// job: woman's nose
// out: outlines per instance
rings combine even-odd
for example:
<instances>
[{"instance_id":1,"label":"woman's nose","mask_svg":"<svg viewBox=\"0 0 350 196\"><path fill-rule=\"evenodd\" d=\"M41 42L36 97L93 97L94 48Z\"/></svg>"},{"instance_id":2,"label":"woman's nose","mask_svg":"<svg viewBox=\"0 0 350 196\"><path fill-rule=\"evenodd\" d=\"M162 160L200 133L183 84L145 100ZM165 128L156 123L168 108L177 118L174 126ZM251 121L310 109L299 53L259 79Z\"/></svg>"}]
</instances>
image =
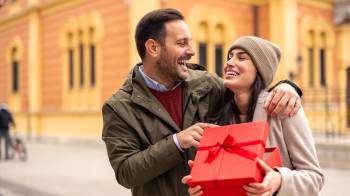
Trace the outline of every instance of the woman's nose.
<instances>
[{"instance_id":1,"label":"woman's nose","mask_svg":"<svg viewBox=\"0 0 350 196\"><path fill-rule=\"evenodd\" d=\"M235 65L235 61L233 57L229 59L226 63L227 66L234 66Z\"/></svg>"}]
</instances>

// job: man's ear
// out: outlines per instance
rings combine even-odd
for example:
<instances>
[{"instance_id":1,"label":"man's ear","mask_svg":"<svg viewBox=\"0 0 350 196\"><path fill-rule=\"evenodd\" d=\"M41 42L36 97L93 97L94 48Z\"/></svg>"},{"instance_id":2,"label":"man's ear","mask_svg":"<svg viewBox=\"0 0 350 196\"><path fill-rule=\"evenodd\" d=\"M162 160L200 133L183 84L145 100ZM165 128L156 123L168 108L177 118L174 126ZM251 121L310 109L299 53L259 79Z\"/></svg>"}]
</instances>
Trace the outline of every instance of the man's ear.
<instances>
[{"instance_id":1,"label":"man's ear","mask_svg":"<svg viewBox=\"0 0 350 196\"><path fill-rule=\"evenodd\" d=\"M152 39L148 39L145 43L146 53L147 53L151 56L153 57L157 57L160 53L160 44L156 41Z\"/></svg>"}]
</instances>

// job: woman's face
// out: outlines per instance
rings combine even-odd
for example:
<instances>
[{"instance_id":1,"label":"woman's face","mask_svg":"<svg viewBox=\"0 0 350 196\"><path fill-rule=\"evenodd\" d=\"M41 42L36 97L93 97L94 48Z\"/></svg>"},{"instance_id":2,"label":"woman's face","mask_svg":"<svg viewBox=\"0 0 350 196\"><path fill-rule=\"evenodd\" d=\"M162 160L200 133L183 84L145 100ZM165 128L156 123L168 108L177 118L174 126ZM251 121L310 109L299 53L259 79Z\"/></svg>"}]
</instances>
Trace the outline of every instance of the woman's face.
<instances>
[{"instance_id":1,"label":"woman's face","mask_svg":"<svg viewBox=\"0 0 350 196\"><path fill-rule=\"evenodd\" d=\"M256 78L257 72L256 68L251 58L250 57L244 50L240 49L234 49L229 52L227 61L224 68L224 86L228 88L232 91L236 93L242 91L250 91L254 82Z\"/></svg>"}]
</instances>

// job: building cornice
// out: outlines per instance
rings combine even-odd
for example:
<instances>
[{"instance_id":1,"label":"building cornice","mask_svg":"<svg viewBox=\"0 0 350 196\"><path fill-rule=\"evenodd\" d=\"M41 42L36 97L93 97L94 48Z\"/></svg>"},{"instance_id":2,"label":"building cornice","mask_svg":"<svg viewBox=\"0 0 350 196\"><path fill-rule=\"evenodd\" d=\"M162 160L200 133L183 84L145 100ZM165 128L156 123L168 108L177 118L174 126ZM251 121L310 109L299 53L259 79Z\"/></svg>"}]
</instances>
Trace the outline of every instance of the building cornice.
<instances>
[{"instance_id":1,"label":"building cornice","mask_svg":"<svg viewBox=\"0 0 350 196\"><path fill-rule=\"evenodd\" d=\"M241 3L253 5L260 5L267 4L268 2L268 0L231 0L232 2L236 2Z\"/></svg>"},{"instance_id":2,"label":"building cornice","mask_svg":"<svg viewBox=\"0 0 350 196\"><path fill-rule=\"evenodd\" d=\"M24 8L19 12L14 13L3 17L0 20L0 30L8 28L8 27L16 24L21 21L28 19L28 17L31 13L38 12L42 15L44 15L57 12L65 9L71 7L78 5L86 1L87 0L56 0L47 3L31 5L25 8Z\"/></svg>"},{"instance_id":3,"label":"building cornice","mask_svg":"<svg viewBox=\"0 0 350 196\"><path fill-rule=\"evenodd\" d=\"M331 10L333 9L333 4L332 0L306 0L308 1L302 0L297 0L298 2L298 4L310 6L320 8L320 9Z\"/></svg>"}]
</instances>

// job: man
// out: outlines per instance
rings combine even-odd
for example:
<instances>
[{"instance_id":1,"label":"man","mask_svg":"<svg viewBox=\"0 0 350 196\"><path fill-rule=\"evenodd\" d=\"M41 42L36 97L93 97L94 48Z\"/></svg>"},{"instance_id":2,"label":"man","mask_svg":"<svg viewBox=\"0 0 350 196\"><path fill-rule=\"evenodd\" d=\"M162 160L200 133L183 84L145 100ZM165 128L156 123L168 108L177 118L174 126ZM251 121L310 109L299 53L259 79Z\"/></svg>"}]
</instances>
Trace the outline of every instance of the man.
<instances>
[{"instance_id":1,"label":"man","mask_svg":"<svg viewBox=\"0 0 350 196\"><path fill-rule=\"evenodd\" d=\"M220 112L220 105L225 92L222 80L215 75L207 73L201 66L188 64L187 61L195 54L191 44L191 34L182 14L175 9L161 9L146 14L139 22L136 28L135 40L142 63L136 65L119 91L106 101L102 109L104 124L102 137L106 144L109 158L118 182L123 186L131 189L133 195L149 195L156 196L187 195L187 187L181 183L181 178L190 172L186 161L194 158L195 149L198 145L204 128L215 126L211 124L203 123L209 121L211 117ZM287 85L292 90L286 91L277 90L268 108L273 114L280 111L287 105L297 107L287 107L285 114L289 115L297 110L300 104L300 100L293 89ZM278 107L274 107L279 100Z\"/></svg>"},{"instance_id":2,"label":"man","mask_svg":"<svg viewBox=\"0 0 350 196\"><path fill-rule=\"evenodd\" d=\"M9 129L10 125L16 126L15 125L15 123L11 114L8 110L6 104L2 103L1 105L0 103L0 142L2 138L4 138L5 144L5 160L10 159L9 153L9 149L11 145L12 146L11 138L9 133ZM0 160L1 158L1 141L0 143Z\"/></svg>"}]
</instances>

